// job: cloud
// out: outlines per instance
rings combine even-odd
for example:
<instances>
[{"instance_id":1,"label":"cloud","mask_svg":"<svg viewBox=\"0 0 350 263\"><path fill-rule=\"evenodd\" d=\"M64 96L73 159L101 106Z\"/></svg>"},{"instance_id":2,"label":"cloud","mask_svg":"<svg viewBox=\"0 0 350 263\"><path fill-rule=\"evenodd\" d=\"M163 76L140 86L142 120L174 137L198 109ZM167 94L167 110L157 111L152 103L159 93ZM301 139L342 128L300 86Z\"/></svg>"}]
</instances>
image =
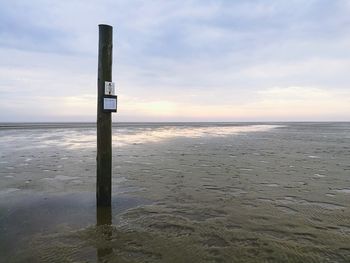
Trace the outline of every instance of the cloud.
<instances>
[{"instance_id":1,"label":"cloud","mask_svg":"<svg viewBox=\"0 0 350 263\"><path fill-rule=\"evenodd\" d=\"M218 0L164 1L126 0L110 1L30 1L19 0L0 3L0 121L10 118L14 120L23 119L22 112L24 108L29 119L55 119L95 120L95 108L97 61L98 23L108 23L114 25L114 56L113 75L120 97L120 108L116 118L146 120L173 118L191 120L210 118L219 120L241 119L303 119L312 117L306 109L308 105L313 104L313 116L321 116L348 119L344 96L348 94L350 78L348 72L350 64L349 39L350 5L345 1L300 0L282 1L276 0L230 1ZM290 101L283 94L293 95L308 94L298 101ZM327 107L332 109L332 114L327 116L323 110ZM20 92L22 100L19 107L15 102ZM295 87L303 88L303 92L294 92ZM301 111L290 110L296 105Z\"/></svg>"},{"instance_id":2,"label":"cloud","mask_svg":"<svg viewBox=\"0 0 350 263\"><path fill-rule=\"evenodd\" d=\"M282 120L284 119L297 120L345 120L350 113L350 90L336 91L329 89L314 87L304 87L292 86L290 87L276 87L265 90L259 92L261 96L255 107L256 110L259 111L262 116L270 116L270 118Z\"/></svg>"}]
</instances>

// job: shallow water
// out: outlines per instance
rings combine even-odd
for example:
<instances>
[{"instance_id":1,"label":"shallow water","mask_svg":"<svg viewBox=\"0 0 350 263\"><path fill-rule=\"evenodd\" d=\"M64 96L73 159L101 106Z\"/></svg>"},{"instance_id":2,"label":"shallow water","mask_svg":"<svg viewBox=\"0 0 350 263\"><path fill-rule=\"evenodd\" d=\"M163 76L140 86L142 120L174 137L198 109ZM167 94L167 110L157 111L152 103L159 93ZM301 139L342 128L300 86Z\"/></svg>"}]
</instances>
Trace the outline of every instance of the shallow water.
<instances>
[{"instance_id":1,"label":"shallow water","mask_svg":"<svg viewBox=\"0 0 350 263\"><path fill-rule=\"evenodd\" d=\"M94 204L95 192L95 128L92 124L0 125L0 246L1 262L225 262L350 262L350 123L282 123L236 124L211 123L206 124L122 124L114 127L113 138L113 206L111 211L97 213Z\"/></svg>"}]
</instances>

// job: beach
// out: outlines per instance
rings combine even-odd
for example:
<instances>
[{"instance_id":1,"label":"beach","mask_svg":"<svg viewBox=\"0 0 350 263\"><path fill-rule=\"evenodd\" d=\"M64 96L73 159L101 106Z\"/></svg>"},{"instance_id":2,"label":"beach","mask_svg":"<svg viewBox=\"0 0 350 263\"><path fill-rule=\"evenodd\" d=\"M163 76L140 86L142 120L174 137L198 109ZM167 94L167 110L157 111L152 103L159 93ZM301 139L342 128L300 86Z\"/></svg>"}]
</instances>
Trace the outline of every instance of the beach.
<instances>
[{"instance_id":1,"label":"beach","mask_svg":"<svg viewBox=\"0 0 350 263\"><path fill-rule=\"evenodd\" d=\"M91 123L0 124L0 246L1 262L284 262L350 262L350 123L305 122L301 123L116 123L113 127L113 168L112 179L113 203L111 213L112 225L96 225L95 189L96 177L96 126Z\"/></svg>"}]
</instances>

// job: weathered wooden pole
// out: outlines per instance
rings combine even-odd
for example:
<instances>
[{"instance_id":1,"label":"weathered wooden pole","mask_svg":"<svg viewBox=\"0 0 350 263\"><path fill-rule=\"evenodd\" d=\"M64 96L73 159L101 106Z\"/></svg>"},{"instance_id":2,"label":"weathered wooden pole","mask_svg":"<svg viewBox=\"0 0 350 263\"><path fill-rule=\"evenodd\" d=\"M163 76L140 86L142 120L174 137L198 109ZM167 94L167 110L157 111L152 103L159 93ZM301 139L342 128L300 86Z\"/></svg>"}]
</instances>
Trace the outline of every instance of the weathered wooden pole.
<instances>
[{"instance_id":1,"label":"weathered wooden pole","mask_svg":"<svg viewBox=\"0 0 350 263\"><path fill-rule=\"evenodd\" d=\"M112 238L112 233L113 231L111 226L112 222L112 218L111 207L97 207L97 226L103 226L105 227L99 229L102 231L102 236L105 241L110 242ZM111 247L107 246L103 247L98 246L97 249L97 262L99 263L106 262L104 258L112 254L113 250Z\"/></svg>"},{"instance_id":2,"label":"weathered wooden pole","mask_svg":"<svg viewBox=\"0 0 350 263\"><path fill-rule=\"evenodd\" d=\"M104 103L105 97L105 81L112 82L112 53L113 31L112 26L106 25L99 25L99 38L98 61L98 86L97 121L97 187L96 191L97 203L97 207L111 207L111 202L112 154L112 125L111 112L106 111Z\"/></svg>"}]
</instances>

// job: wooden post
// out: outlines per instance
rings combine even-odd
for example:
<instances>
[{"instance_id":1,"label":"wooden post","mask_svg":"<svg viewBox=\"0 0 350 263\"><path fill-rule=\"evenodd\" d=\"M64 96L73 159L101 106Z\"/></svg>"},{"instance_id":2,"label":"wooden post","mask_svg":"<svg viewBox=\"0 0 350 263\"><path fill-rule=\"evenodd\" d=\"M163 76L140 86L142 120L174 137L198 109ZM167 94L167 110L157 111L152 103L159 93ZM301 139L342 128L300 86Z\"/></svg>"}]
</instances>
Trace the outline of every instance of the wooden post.
<instances>
[{"instance_id":1,"label":"wooden post","mask_svg":"<svg viewBox=\"0 0 350 263\"><path fill-rule=\"evenodd\" d=\"M105 112L103 109L103 101L105 90L105 81L112 81L112 50L113 30L112 26L106 25L99 25L99 38L98 61L98 90L97 113L97 187L96 191L97 203L97 207L111 207L111 190L112 156L112 127L111 112Z\"/></svg>"},{"instance_id":2,"label":"wooden post","mask_svg":"<svg viewBox=\"0 0 350 263\"><path fill-rule=\"evenodd\" d=\"M112 238L113 229L111 228L112 220L111 207L97 207L97 227L102 226L104 226L98 231L102 234L102 238L109 244ZM97 262L100 263L106 262L105 258L110 255L112 254L113 250L109 245L105 245L101 247L97 246Z\"/></svg>"}]
</instances>

